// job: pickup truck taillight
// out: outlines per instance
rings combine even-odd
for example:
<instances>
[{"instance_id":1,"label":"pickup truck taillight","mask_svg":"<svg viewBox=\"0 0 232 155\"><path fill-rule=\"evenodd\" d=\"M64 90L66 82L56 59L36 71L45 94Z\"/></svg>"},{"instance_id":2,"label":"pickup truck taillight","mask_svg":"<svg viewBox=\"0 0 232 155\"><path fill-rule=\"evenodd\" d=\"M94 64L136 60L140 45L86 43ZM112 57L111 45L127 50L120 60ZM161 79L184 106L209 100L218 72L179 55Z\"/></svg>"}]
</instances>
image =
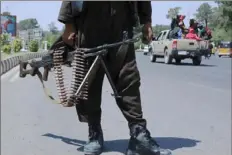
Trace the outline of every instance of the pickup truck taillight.
<instances>
[{"instance_id":1,"label":"pickup truck taillight","mask_svg":"<svg viewBox=\"0 0 232 155\"><path fill-rule=\"evenodd\" d=\"M172 43L172 47L173 49L177 49L177 40L174 40Z\"/></svg>"}]
</instances>

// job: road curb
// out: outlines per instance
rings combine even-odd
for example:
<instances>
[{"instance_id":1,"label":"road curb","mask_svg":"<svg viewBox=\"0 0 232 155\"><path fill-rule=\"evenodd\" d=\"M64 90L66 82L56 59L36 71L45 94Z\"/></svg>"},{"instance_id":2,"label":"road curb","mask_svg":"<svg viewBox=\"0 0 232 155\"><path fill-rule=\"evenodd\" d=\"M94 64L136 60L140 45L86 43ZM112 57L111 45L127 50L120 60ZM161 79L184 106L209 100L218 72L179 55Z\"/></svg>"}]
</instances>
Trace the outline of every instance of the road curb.
<instances>
[{"instance_id":1,"label":"road curb","mask_svg":"<svg viewBox=\"0 0 232 155\"><path fill-rule=\"evenodd\" d=\"M27 53L24 55L16 56L9 58L6 59L1 61L1 75L2 75L10 70L19 64L20 61L26 61L32 59L38 58L43 56L47 54L47 52L40 52L36 53Z\"/></svg>"}]
</instances>

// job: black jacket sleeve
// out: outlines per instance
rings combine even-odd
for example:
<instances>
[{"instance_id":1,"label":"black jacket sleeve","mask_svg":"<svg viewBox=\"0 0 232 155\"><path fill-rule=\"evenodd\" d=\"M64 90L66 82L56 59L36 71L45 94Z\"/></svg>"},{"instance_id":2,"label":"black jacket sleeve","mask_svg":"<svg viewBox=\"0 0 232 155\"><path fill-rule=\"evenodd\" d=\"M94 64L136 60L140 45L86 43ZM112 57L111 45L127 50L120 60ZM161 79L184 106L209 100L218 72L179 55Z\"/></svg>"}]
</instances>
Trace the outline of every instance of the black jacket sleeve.
<instances>
[{"instance_id":1,"label":"black jacket sleeve","mask_svg":"<svg viewBox=\"0 0 232 155\"><path fill-rule=\"evenodd\" d=\"M144 24L148 22L150 22L151 24L152 20L152 10L151 1L137 1L138 13L139 18L140 20L140 24Z\"/></svg>"},{"instance_id":2,"label":"black jacket sleeve","mask_svg":"<svg viewBox=\"0 0 232 155\"><path fill-rule=\"evenodd\" d=\"M58 17L58 21L60 21L60 22L65 24L68 23L72 23L76 20L73 19L75 19L72 12L72 8L71 1L63 1L61 5L60 11Z\"/></svg>"}]
</instances>

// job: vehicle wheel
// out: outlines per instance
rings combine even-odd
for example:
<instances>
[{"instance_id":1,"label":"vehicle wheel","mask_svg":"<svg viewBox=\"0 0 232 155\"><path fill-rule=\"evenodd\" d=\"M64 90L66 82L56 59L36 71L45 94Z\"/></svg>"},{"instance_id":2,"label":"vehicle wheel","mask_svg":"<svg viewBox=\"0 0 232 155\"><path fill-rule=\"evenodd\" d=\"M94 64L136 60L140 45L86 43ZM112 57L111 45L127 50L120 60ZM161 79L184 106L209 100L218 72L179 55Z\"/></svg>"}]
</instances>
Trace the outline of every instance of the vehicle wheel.
<instances>
[{"instance_id":1,"label":"vehicle wheel","mask_svg":"<svg viewBox=\"0 0 232 155\"><path fill-rule=\"evenodd\" d=\"M195 57L192 59L193 65L197 66L201 64L202 58L201 56L197 56L199 57Z\"/></svg>"},{"instance_id":2,"label":"vehicle wheel","mask_svg":"<svg viewBox=\"0 0 232 155\"><path fill-rule=\"evenodd\" d=\"M181 64L181 59L175 59L175 63L177 64Z\"/></svg>"},{"instance_id":3,"label":"vehicle wheel","mask_svg":"<svg viewBox=\"0 0 232 155\"><path fill-rule=\"evenodd\" d=\"M156 56L151 53L150 56L150 62L155 62L156 60Z\"/></svg>"},{"instance_id":4,"label":"vehicle wheel","mask_svg":"<svg viewBox=\"0 0 232 155\"><path fill-rule=\"evenodd\" d=\"M164 58L165 64L171 64L172 62L172 58L167 49L165 49L164 54Z\"/></svg>"},{"instance_id":5,"label":"vehicle wheel","mask_svg":"<svg viewBox=\"0 0 232 155\"><path fill-rule=\"evenodd\" d=\"M217 55L220 57L221 57L221 55Z\"/></svg>"}]
</instances>

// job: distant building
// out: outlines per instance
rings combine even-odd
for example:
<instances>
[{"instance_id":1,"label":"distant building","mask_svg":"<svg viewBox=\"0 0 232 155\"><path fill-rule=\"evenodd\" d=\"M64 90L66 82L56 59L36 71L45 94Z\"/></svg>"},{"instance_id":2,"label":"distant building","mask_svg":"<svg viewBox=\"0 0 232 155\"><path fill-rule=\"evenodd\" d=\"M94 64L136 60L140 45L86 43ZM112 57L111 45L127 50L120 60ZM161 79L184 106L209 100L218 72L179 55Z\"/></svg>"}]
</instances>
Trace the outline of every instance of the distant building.
<instances>
[{"instance_id":1,"label":"distant building","mask_svg":"<svg viewBox=\"0 0 232 155\"><path fill-rule=\"evenodd\" d=\"M30 41L35 40L37 40L39 44L39 47L42 43L42 39L43 31L41 28L36 28L34 29L30 29L26 30L18 31L18 35L21 40L22 38L23 43L24 41L25 49L27 49L28 48Z\"/></svg>"}]
</instances>

